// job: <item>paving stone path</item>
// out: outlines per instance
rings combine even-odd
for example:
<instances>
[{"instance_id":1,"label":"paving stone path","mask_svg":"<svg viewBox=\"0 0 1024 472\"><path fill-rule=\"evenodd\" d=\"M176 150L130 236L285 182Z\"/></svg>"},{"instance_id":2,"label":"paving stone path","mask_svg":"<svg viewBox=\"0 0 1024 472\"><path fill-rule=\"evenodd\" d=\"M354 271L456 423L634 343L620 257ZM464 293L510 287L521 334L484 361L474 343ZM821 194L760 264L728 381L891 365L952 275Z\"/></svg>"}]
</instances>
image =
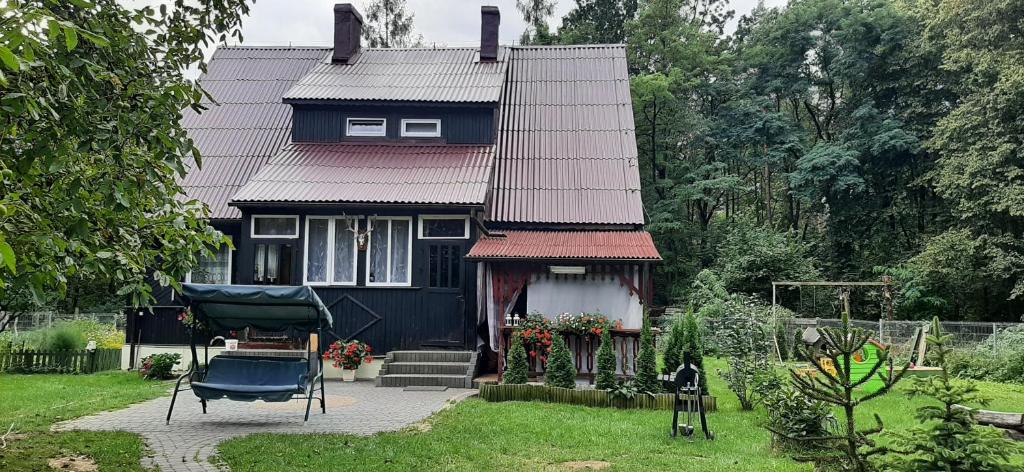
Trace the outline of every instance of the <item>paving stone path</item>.
<instances>
[{"instance_id":1,"label":"paving stone path","mask_svg":"<svg viewBox=\"0 0 1024 472\"><path fill-rule=\"evenodd\" d=\"M83 430L92 431L124 431L140 434L152 452L152 457L143 458L143 467L158 467L163 472L223 471L225 467L212 464L209 459L215 455L217 445L224 440L254 433L344 433L362 435L398 430L424 419L441 409L451 401L458 401L476 390L452 389L445 391L405 391L399 388L377 388L370 382L341 383L327 381L327 413L311 412L309 422L303 423L305 401L294 400L286 403L242 402L220 400L209 402L208 414L203 415L198 401L190 391L180 392L169 426L164 420L170 401L169 396L137 404L122 410L101 413L57 424L53 429L57 431Z\"/></svg>"}]
</instances>

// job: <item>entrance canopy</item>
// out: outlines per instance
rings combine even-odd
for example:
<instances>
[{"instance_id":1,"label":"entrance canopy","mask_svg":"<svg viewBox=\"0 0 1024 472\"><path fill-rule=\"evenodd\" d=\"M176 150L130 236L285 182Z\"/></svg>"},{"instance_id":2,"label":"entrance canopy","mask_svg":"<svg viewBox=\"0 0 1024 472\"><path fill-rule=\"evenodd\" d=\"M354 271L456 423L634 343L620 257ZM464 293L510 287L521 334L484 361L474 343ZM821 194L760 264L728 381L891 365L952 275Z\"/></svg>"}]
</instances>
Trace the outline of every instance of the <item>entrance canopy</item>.
<instances>
[{"instance_id":1,"label":"entrance canopy","mask_svg":"<svg viewBox=\"0 0 1024 472\"><path fill-rule=\"evenodd\" d=\"M603 262L619 261L656 262L662 259L649 233L642 231L575 231L571 230L551 231L535 231L507 230L503 237L493 236L482 236L466 256L467 260L509 261L513 260L545 262L558 261L588 261Z\"/></svg>"},{"instance_id":2,"label":"entrance canopy","mask_svg":"<svg viewBox=\"0 0 1024 472\"><path fill-rule=\"evenodd\" d=\"M257 286L233 285L183 284L182 295L187 304L196 311L199 319L206 322L213 330L236 330L250 327L267 331L283 331L290 328L309 330L332 327L334 318L310 286Z\"/></svg>"}]
</instances>

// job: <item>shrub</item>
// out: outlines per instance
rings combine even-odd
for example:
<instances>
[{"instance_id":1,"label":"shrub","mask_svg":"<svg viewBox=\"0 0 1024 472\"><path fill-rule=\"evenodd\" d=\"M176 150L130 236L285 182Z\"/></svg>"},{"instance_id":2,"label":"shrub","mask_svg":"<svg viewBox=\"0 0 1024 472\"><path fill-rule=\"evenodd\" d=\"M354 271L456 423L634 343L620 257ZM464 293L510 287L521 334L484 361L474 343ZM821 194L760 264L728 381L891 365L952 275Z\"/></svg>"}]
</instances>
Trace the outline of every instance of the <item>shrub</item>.
<instances>
[{"instance_id":1,"label":"shrub","mask_svg":"<svg viewBox=\"0 0 1024 472\"><path fill-rule=\"evenodd\" d=\"M702 395L708 395L708 389L703 359L704 349L699 325L696 317L691 309L687 314L683 324L685 333L682 345L682 360L688 359L697 369L699 373L699 385Z\"/></svg>"},{"instance_id":2,"label":"shrub","mask_svg":"<svg viewBox=\"0 0 1024 472\"><path fill-rule=\"evenodd\" d=\"M177 353L160 353L158 354L153 354L142 359L142 363L140 373L144 378L154 380L163 380L173 378L172 372L175 365L179 364L181 359L181 355Z\"/></svg>"},{"instance_id":3,"label":"shrub","mask_svg":"<svg viewBox=\"0 0 1024 472\"><path fill-rule=\"evenodd\" d=\"M730 317L717 324L716 330L720 348L727 359L729 369L721 374L732 392L737 395L743 410L751 410L756 397L755 379L772 368L770 361L771 355L769 332L764 324L766 308L751 300L738 299L729 303Z\"/></svg>"},{"instance_id":4,"label":"shrub","mask_svg":"<svg viewBox=\"0 0 1024 472\"><path fill-rule=\"evenodd\" d=\"M96 342L99 349L120 349L125 344L125 335L123 331L117 329L114 325L101 323L97 321L89 319L84 319L66 322L71 328L80 332L87 342L91 340Z\"/></svg>"},{"instance_id":5,"label":"shrub","mask_svg":"<svg viewBox=\"0 0 1024 472\"><path fill-rule=\"evenodd\" d=\"M682 352L686 329L684 317L675 316L670 324L668 336L666 337L665 348L663 355L663 374L672 374L678 369L682 362Z\"/></svg>"},{"instance_id":6,"label":"shrub","mask_svg":"<svg viewBox=\"0 0 1024 472\"><path fill-rule=\"evenodd\" d=\"M641 333L639 350L636 361L636 368L635 383L638 389L648 392L657 393L662 389L658 378L657 367L657 356L649 317L645 314Z\"/></svg>"},{"instance_id":7,"label":"shrub","mask_svg":"<svg viewBox=\"0 0 1024 472\"><path fill-rule=\"evenodd\" d=\"M554 338L545 372L545 385L556 387L569 388L576 388L575 380L577 372L573 363L572 358L565 341L562 336L558 335Z\"/></svg>"},{"instance_id":8,"label":"shrub","mask_svg":"<svg viewBox=\"0 0 1024 472\"><path fill-rule=\"evenodd\" d=\"M792 336L791 351L791 360L802 361L806 361L801 355L801 349L804 345L803 338L803 331L800 329L795 329Z\"/></svg>"},{"instance_id":9,"label":"shrub","mask_svg":"<svg viewBox=\"0 0 1024 472\"><path fill-rule=\"evenodd\" d=\"M881 469L910 472L924 470L976 471L1003 471L1018 470L1008 462L1016 449L1014 444L1003 437L1002 433L992 427L978 427L970 411L954 406L960 404L985 402L974 383L953 378L946 369L946 358L950 351L947 345L951 337L942 333L941 324L936 316L932 323L932 330L928 342L938 366L944 368L938 375L912 379L909 391L912 395L922 395L931 397L941 403L941 407L929 405L918 408L916 417L922 424L900 434L894 434L890 452L876 461Z\"/></svg>"},{"instance_id":10,"label":"shrub","mask_svg":"<svg viewBox=\"0 0 1024 472\"><path fill-rule=\"evenodd\" d=\"M597 372L595 380L595 388L607 390L612 389L616 384L616 369L617 359L614 351L613 340L609 331L605 331L601 337L601 343L597 355Z\"/></svg>"},{"instance_id":11,"label":"shrub","mask_svg":"<svg viewBox=\"0 0 1024 472\"><path fill-rule=\"evenodd\" d=\"M524 384L528 382L527 361L527 357L522 338L520 333L516 330L511 337L511 346L508 355L508 365L503 377L503 384Z\"/></svg>"},{"instance_id":12,"label":"shrub","mask_svg":"<svg viewBox=\"0 0 1024 472\"><path fill-rule=\"evenodd\" d=\"M1024 383L1024 326L1014 326L991 336L982 343L972 348L956 350L947 353L946 360L950 372L957 376L978 380L984 380L1008 383Z\"/></svg>"},{"instance_id":13,"label":"shrub","mask_svg":"<svg viewBox=\"0 0 1024 472\"><path fill-rule=\"evenodd\" d=\"M829 448L829 443L815 439L829 437L838 430L838 423L829 406L823 402L806 397L798 391L788 382L773 371L768 371L757 379L755 389L758 393L759 402L766 408L768 419L767 427L772 433L772 442L783 449L798 450L816 450Z\"/></svg>"},{"instance_id":14,"label":"shrub","mask_svg":"<svg viewBox=\"0 0 1024 472\"><path fill-rule=\"evenodd\" d=\"M80 350L86 348L87 340L81 331L72 325L62 323L52 328L45 330L43 335L41 348L50 351L57 351Z\"/></svg>"}]
</instances>

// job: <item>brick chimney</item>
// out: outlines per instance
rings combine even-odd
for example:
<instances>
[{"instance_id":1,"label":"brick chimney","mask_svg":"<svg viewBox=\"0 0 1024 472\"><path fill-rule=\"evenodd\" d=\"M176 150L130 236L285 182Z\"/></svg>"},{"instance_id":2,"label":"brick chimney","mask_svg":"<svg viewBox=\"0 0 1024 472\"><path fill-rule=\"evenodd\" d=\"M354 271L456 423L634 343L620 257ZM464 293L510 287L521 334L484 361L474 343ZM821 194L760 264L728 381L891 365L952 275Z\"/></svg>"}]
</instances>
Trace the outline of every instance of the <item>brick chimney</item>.
<instances>
[{"instance_id":1,"label":"brick chimney","mask_svg":"<svg viewBox=\"0 0 1024 472\"><path fill-rule=\"evenodd\" d=\"M497 61L498 39L500 16L498 7L494 6L481 6L481 30L480 61Z\"/></svg>"},{"instance_id":2,"label":"brick chimney","mask_svg":"<svg viewBox=\"0 0 1024 472\"><path fill-rule=\"evenodd\" d=\"M353 4L335 4L334 9L334 49L331 62L340 63L347 63L359 52L363 19Z\"/></svg>"}]
</instances>

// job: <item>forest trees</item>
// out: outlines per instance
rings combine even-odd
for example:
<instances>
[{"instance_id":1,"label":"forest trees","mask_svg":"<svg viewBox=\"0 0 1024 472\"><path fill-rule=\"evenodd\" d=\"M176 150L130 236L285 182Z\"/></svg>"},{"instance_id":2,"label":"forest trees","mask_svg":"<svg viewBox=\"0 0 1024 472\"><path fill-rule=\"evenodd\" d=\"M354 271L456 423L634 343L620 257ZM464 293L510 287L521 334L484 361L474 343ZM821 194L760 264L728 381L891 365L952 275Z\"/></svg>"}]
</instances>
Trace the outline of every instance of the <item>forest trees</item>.
<instances>
[{"instance_id":1,"label":"forest trees","mask_svg":"<svg viewBox=\"0 0 1024 472\"><path fill-rule=\"evenodd\" d=\"M522 34L520 38L520 44L551 44L556 40L551 32L547 22L548 18L553 14L555 5L555 0L516 0L516 6L518 11L522 14L524 22L527 24L527 28Z\"/></svg>"},{"instance_id":2,"label":"forest trees","mask_svg":"<svg viewBox=\"0 0 1024 472\"><path fill-rule=\"evenodd\" d=\"M765 294L770 280L780 276L810 279L872 280L893 274L921 303L904 304L897 316L919 319L937 313L948 319L1017 319L1024 303L1014 297L1024 290L1024 191L1020 191L1023 84L1022 6L1013 1L803 0L778 8L758 7L739 21L735 32L726 35L727 2L712 0L652 0L641 2L624 32L628 50L640 171L650 230L666 260L657 273L656 292L663 303L686 301L691 280L703 269L724 270L728 290ZM563 40L576 33L582 5L565 19ZM757 231L756 245L730 243ZM970 243L970 259L949 249Z\"/></svg>"},{"instance_id":3,"label":"forest trees","mask_svg":"<svg viewBox=\"0 0 1024 472\"><path fill-rule=\"evenodd\" d=\"M418 47L422 42L422 35L415 35L413 27L414 15L406 11L406 0L374 0L367 9L366 20L363 30L363 36L367 41L369 47L382 48L395 48Z\"/></svg>"}]
</instances>

